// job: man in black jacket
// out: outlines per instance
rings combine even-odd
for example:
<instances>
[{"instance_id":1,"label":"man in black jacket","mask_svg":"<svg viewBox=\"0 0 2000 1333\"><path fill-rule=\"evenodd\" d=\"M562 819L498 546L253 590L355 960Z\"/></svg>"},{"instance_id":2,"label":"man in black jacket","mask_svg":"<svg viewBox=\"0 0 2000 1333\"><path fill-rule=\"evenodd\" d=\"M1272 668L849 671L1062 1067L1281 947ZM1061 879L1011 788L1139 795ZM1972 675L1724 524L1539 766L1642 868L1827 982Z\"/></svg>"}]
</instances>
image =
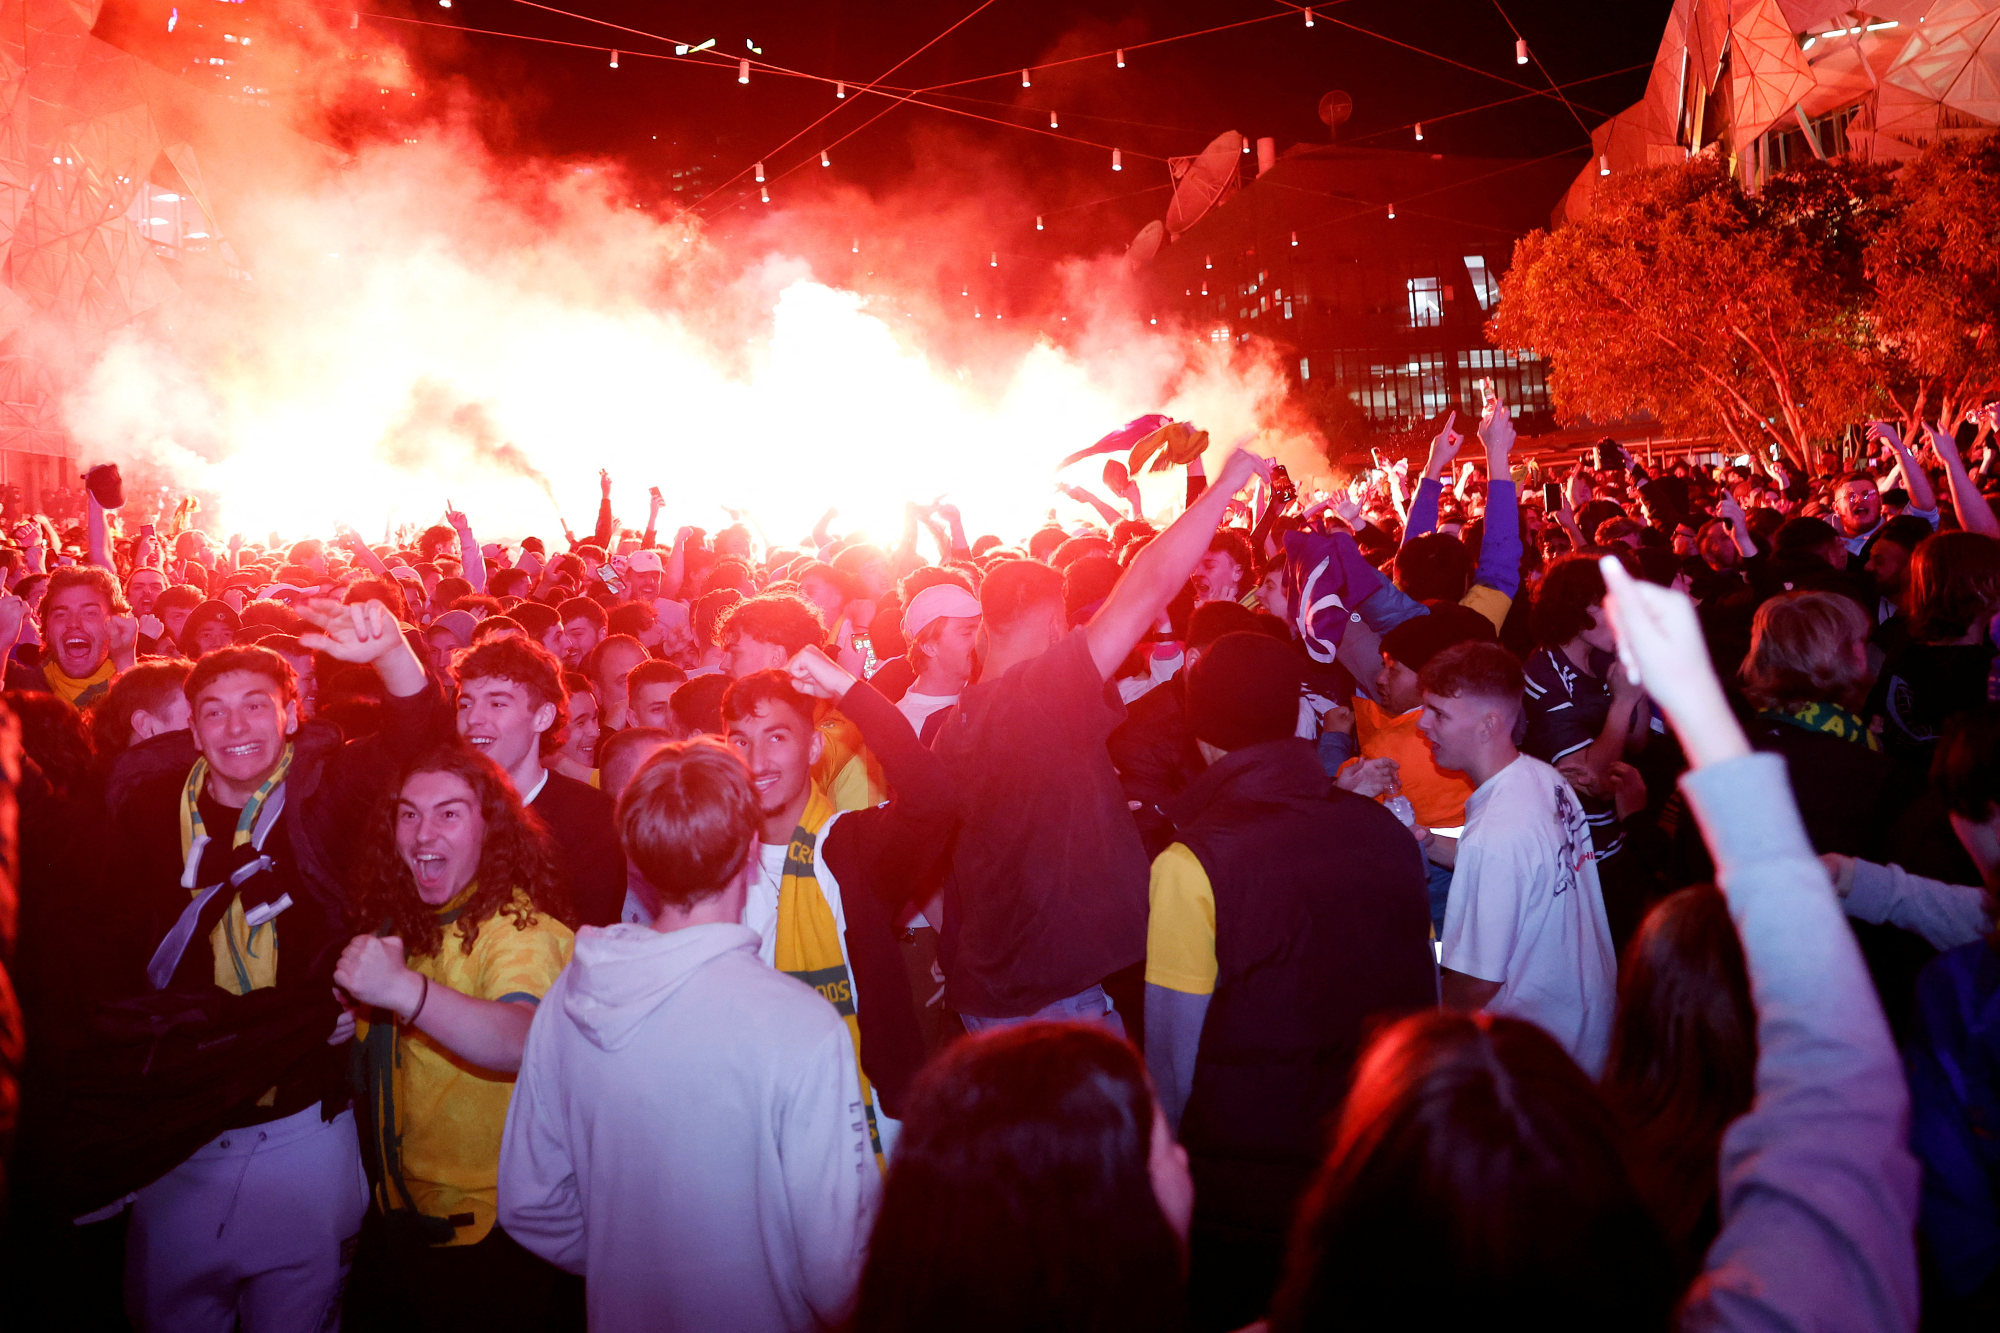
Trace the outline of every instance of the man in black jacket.
<instances>
[{"instance_id":1,"label":"man in black jacket","mask_svg":"<svg viewBox=\"0 0 2000 1333\"><path fill-rule=\"evenodd\" d=\"M503 768L526 807L548 826L579 926L607 926L618 922L625 895L625 867L610 798L586 784L546 767L560 747L567 718L567 699L558 662L546 649L524 638L510 636L486 641L457 657L457 733Z\"/></svg>"},{"instance_id":2,"label":"man in black jacket","mask_svg":"<svg viewBox=\"0 0 2000 1333\"><path fill-rule=\"evenodd\" d=\"M1196 1183L1190 1278L1198 1328L1235 1328L1258 1317L1275 1286L1292 1211L1324 1151L1323 1128L1338 1112L1359 1047L1375 1023L1437 1004L1423 858L1411 833L1374 801L1334 789L1311 742L1293 737L1302 667L1295 649L1262 634L1236 633L1219 638L1188 672L1187 712L1209 768L1168 806L1178 839L1152 863L1146 978L1146 1055L1168 1119L1178 1127Z\"/></svg>"},{"instance_id":3,"label":"man in black jacket","mask_svg":"<svg viewBox=\"0 0 2000 1333\"><path fill-rule=\"evenodd\" d=\"M228 648L202 658L186 681L193 730L162 735L125 753L110 779L105 919L138 927L143 975L128 978L128 999L102 1017L94 1048L82 1054L68 1131L76 1211L133 1202L126 1270L126 1309L139 1329L324 1328L333 1316L366 1200L341 1048L353 1028L332 997L332 963L351 928L344 889L350 857L402 751L448 733L443 700L383 605L317 602L307 612L320 628L300 641L341 661L373 666L386 688L388 717L383 740L345 743L332 728L298 722L294 676L284 657L260 648Z\"/></svg>"}]
</instances>

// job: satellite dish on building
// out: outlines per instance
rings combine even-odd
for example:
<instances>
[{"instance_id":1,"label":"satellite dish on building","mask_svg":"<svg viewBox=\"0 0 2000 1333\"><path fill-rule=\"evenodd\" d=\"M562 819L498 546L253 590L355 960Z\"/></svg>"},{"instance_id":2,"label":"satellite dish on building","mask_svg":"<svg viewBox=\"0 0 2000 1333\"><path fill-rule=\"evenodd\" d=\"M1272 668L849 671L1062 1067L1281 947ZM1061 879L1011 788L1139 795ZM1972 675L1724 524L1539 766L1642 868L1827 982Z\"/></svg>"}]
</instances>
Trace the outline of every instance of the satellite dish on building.
<instances>
[{"instance_id":1,"label":"satellite dish on building","mask_svg":"<svg viewBox=\"0 0 2000 1333\"><path fill-rule=\"evenodd\" d=\"M1347 92L1335 90L1324 94L1318 104L1318 117L1328 126L1330 138L1337 139L1339 127L1350 119L1353 111L1353 100Z\"/></svg>"},{"instance_id":2,"label":"satellite dish on building","mask_svg":"<svg viewBox=\"0 0 2000 1333\"><path fill-rule=\"evenodd\" d=\"M1197 156L1169 158L1169 166L1175 185L1165 222L1167 232L1176 239L1187 231L1212 208L1233 193L1237 186L1244 141L1240 133L1229 131L1219 136Z\"/></svg>"},{"instance_id":3,"label":"satellite dish on building","mask_svg":"<svg viewBox=\"0 0 2000 1333\"><path fill-rule=\"evenodd\" d=\"M1154 220L1147 223L1138 233L1128 248L1124 259L1129 270L1135 271L1151 263L1165 241L1165 228L1162 222Z\"/></svg>"}]
</instances>

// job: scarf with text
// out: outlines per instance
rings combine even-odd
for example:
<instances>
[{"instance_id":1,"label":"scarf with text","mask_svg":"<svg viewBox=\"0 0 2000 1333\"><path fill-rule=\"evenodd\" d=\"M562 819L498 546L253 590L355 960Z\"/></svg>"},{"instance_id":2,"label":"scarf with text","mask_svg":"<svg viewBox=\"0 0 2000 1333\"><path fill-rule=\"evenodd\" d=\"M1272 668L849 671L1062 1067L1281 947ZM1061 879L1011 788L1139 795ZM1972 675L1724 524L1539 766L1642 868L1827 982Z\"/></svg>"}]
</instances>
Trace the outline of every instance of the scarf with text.
<instances>
[{"instance_id":1,"label":"scarf with text","mask_svg":"<svg viewBox=\"0 0 2000 1333\"><path fill-rule=\"evenodd\" d=\"M51 692L80 709L88 709L107 693L117 670L109 656L92 674L81 678L71 677L59 669L52 657L42 665L42 672Z\"/></svg>"},{"instance_id":2,"label":"scarf with text","mask_svg":"<svg viewBox=\"0 0 2000 1333\"><path fill-rule=\"evenodd\" d=\"M854 1046L861 1092L872 1146L881 1166L882 1152L872 1091L866 1074L861 1068L861 1038L850 973L842 947L839 928L816 874L816 849L821 832L837 812L831 800L816 783L786 852L778 897L774 966L810 986L830 1002L845 1021Z\"/></svg>"},{"instance_id":3,"label":"scarf with text","mask_svg":"<svg viewBox=\"0 0 2000 1333\"><path fill-rule=\"evenodd\" d=\"M1872 751L1881 751L1880 740L1857 713L1826 701L1787 704L1761 710L1757 716L1813 732L1830 735L1862 745Z\"/></svg>"}]
</instances>

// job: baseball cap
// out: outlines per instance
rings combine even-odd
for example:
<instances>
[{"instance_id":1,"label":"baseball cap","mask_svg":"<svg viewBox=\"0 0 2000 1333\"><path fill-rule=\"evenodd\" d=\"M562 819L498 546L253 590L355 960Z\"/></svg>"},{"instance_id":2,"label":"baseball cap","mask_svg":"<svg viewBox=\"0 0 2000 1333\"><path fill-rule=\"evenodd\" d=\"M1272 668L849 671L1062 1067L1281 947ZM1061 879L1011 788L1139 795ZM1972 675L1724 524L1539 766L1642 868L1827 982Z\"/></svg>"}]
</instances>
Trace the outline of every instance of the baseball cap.
<instances>
[{"instance_id":1,"label":"baseball cap","mask_svg":"<svg viewBox=\"0 0 2000 1333\"><path fill-rule=\"evenodd\" d=\"M940 618L979 618L982 613L979 599L956 584L936 584L914 595L901 620L905 640L912 640L927 625Z\"/></svg>"},{"instance_id":2,"label":"baseball cap","mask_svg":"<svg viewBox=\"0 0 2000 1333\"><path fill-rule=\"evenodd\" d=\"M658 551L651 549L643 549L633 552L625 558L627 573L659 573L663 571L663 562Z\"/></svg>"}]
</instances>

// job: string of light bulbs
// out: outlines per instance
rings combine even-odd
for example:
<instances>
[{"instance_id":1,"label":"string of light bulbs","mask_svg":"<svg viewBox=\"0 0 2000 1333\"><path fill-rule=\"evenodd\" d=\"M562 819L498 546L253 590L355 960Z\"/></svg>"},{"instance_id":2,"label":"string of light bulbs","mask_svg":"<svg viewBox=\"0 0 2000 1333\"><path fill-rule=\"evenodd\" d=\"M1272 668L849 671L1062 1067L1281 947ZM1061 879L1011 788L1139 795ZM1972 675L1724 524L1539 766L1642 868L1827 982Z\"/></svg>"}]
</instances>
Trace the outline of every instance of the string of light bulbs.
<instances>
[{"instance_id":1,"label":"string of light bulbs","mask_svg":"<svg viewBox=\"0 0 2000 1333\"><path fill-rule=\"evenodd\" d=\"M1494 8L1515 38L1517 63L1521 63L1524 56L1531 60L1535 67L1549 83L1550 88L1575 120L1588 139L1591 131L1576 107L1563 92L1538 55L1533 54L1524 36L1507 13L1500 0L1493 0Z\"/></svg>"}]
</instances>

